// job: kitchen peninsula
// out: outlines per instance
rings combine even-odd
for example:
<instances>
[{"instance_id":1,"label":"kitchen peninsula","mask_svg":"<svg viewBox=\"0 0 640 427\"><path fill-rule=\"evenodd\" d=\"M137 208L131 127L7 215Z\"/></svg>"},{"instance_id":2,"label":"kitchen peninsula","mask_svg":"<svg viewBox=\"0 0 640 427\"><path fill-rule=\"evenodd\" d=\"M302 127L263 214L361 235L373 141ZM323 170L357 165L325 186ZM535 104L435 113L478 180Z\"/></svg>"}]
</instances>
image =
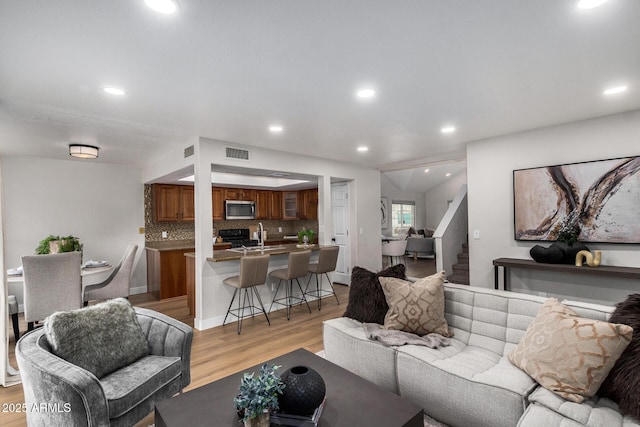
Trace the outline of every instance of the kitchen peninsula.
<instances>
[{"instance_id":1,"label":"kitchen peninsula","mask_svg":"<svg viewBox=\"0 0 640 427\"><path fill-rule=\"evenodd\" d=\"M208 300L216 302L206 307L210 314L204 321L204 328L221 325L232 297L233 289L223 284L223 280L230 276L239 275L240 259L245 254L243 247L223 250L215 250L212 257L207 258L204 289L202 289L202 294L208 294ZM311 262L317 262L318 251L327 245L312 244L306 246L295 244L282 244L271 246L265 246L264 254L270 254L269 270L287 267L289 253L307 250L312 250ZM274 295L277 281L269 276L265 286L258 286L257 289L266 306L270 303ZM194 275L187 275L188 279L187 287L188 301L190 312L196 316L196 289ZM195 269L196 256L192 252L184 254L187 271ZM246 251L246 256L259 255L263 253L259 247L251 247ZM302 289L307 284L301 279Z\"/></svg>"}]
</instances>

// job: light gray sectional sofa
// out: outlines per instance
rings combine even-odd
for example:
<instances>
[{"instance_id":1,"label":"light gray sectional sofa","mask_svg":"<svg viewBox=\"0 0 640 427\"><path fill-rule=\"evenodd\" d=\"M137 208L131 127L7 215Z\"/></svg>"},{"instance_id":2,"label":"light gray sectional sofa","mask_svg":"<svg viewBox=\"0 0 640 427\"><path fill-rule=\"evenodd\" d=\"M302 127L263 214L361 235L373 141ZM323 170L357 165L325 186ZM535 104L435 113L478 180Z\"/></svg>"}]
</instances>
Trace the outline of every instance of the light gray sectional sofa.
<instances>
[{"instance_id":1,"label":"light gray sectional sofa","mask_svg":"<svg viewBox=\"0 0 640 427\"><path fill-rule=\"evenodd\" d=\"M386 347L366 337L361 322L345 317L324 321L324 347L327 359L388 390L411 400L424 408L425 413L442 422L455 427L487 427L592 426L623 427L640 426L636 421L619 413L615 403L607 399L590 399L581 404L570 402L539 386L532 378L509 361L507 355L516 346L546 298L529 295L445 283L445 316L453 335L450 346L437 349L413 345ZM614 307L564 301L580 316L605 321Z\"/></svg>"}]
</instances>

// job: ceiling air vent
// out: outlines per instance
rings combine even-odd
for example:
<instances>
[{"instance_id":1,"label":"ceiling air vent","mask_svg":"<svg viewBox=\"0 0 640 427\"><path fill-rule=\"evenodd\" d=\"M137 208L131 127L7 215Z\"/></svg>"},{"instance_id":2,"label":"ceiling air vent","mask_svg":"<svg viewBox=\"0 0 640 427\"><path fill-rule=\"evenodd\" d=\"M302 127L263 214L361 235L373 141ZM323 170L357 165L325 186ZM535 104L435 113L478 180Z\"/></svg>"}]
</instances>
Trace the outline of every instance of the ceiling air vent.
<instances>
[{"instance_id":1,"label":"ceiling air vent","mask_svg":"<svg viewBox=\"0 0 640 427\"><path fill-rule=\"evenodd\" d=\"M229 147L226 147L226 158L245 160L249 160L249 151L247 150Z\"/></svg>"},{"instance_id":2,"label":"ceiling air vent","mask_svg":"<svg viewBox=\"0 0 640 427\"><path fill-rule=\"evenodd\" d=\"M187 158L193 155L194 155L194 146L192 145L190 146L185 148L184 151L184 158Z\"/></svg>"}]
</instances>

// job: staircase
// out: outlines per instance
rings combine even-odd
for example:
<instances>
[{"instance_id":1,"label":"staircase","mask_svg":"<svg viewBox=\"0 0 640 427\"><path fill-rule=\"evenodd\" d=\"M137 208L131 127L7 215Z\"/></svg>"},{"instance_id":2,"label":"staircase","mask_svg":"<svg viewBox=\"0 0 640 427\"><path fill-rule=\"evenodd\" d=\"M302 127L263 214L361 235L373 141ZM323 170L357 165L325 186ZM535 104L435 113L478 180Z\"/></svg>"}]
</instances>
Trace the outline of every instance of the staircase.
<instances>
[{"instance_id":1,"label":"staircase","mask_svg":"<svg viewBox=\"0 0 640 427\"><path fill-rule=\"evenodd\" d=\"M464 243L462 246L462 252L458 253L457 258L458 258L458 262L452 266L453 274L447 277L449 282L454 283L466 285L470 285L469 276L469 251L468 244Z\"/></svg>"}]
</instances>

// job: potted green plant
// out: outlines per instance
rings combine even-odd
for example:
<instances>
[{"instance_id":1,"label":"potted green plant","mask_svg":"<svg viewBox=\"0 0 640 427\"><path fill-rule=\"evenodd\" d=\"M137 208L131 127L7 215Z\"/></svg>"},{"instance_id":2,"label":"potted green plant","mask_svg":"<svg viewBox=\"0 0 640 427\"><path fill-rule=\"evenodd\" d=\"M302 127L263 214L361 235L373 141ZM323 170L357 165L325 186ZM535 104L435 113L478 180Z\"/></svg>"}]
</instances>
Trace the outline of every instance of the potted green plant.
<instances>
[{"instance_id":1,"label":"potted green plant","mask_svg":"<svg viewBox=\"0 0 640 427\"><path fill-rule=\"evenodd\" d=\"M233 399L239 414L243 419L245 427L269 427L270 423L270 411L274 411L279 409L278 400L278 395L283 393L284 385L277 373L280 366L272 365L269 367L265 362L260 369L260 375L254 378L254 373L245 373L240 383L239 394Z\"/></svg>"},{"instance_id":2,"label":"potted green plant","mask_svg":"<svg viewBox=\"0 0 640 427\"><path fill-rule=\"evenodd\" d=\"M303 244L304 243L313 244L315 240L315 233L313 230L309 229L304 229L302 230L297 233L299 243ZM306 236L306 240L305 242L305 238Z\"/></svg>"},{"instance_id":3,"label":"potted green plant","mask_svg":"<svg viewBox=\"0 0 640 427\"><path fill-rule=\"evenodd\" d=\"M35 249L35 253L40 255L45 254L67 252L82 251L82 246L78 238L71 235L63 237L50 235L39 242L39 246Z\"/></svg>"}]
</instances>

